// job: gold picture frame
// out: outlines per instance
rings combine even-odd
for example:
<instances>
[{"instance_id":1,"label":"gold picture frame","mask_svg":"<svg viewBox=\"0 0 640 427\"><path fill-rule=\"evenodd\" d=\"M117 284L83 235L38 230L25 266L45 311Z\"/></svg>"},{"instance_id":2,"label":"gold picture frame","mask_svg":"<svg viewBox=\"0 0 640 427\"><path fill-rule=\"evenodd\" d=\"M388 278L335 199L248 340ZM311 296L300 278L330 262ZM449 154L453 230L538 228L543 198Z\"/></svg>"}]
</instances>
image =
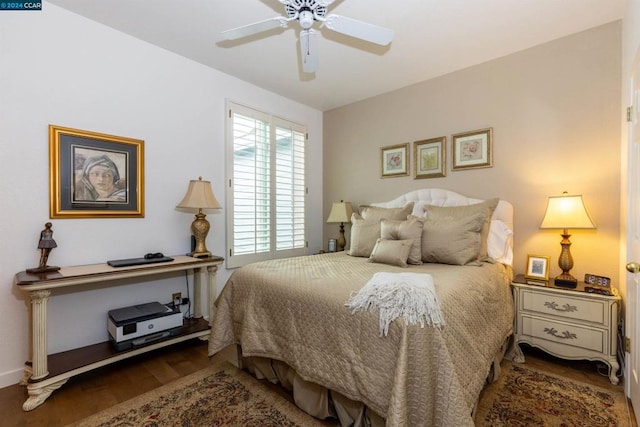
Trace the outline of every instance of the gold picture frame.
<instances>
[{"instance_id":1,"label":"gold picture frame","mask_svg":"<svg viewBox=\"0 0 640 427\"><path fill-rule=\"evenodd\" d=\"M478 130L469 132L460 133L452 135L452 171L479 168L487 168L493 166L493 141L492 128Z\"/></svg>"},{"instance_id":2,"label":"gold picture frame","mask_svg":"<svg viewBox=\"0 0 640 427\"><path fill-rule=\"evenodd\" d=\"M533 255L527 255L527 261L525 277L529 279L533 279L546 281L549 280L550 258L549 256Z\"/></svg>"},{"instance_id":3,"label":"gold picture frame","mask_svg":"<svg viewBox=\"0 0 640 427\"><path fill-rule=\"evenodd\" d=\"M49 176L50 218L144 218L144 141L136 139L81 130L53 125L49 125Z\"/></svg>"},{"instance_id":4,"label":"gold picture frame","mask_svg":"<svg viewBox=\"0 0 640 427\"><path fill-rule=\"evenodd\" d=\"M381 149L381 177L383 178L403 176L409 176L409 161L408 157L409 153L409 143L403 143L405 144L400 144L383 147Z\"/></svg>"},{"instance_id":5,"label":"gold picture frame","mask_svg":"<svg viewBox=\"0 0 640 427\"><path fill-rule=\"evenodd\" d=\"M440 177L446 176L446 136L435 138L413 142L414 179L420 179Z\"/></svg>"}]
</instances>

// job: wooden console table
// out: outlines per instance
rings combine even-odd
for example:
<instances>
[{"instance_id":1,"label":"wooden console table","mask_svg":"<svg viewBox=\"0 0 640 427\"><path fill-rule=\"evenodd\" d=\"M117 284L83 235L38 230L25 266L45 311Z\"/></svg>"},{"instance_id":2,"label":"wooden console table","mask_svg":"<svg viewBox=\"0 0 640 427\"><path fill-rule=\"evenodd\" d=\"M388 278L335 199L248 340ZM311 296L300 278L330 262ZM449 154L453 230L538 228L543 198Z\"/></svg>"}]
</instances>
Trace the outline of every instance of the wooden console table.
<instances>
[{"instance_id":1,"label":"wooden console table","mask_svg":"<svg viewBox=\"0 0 640 427\"><path fill-rule=\"evenodd\" d=\"M40 274L30 274L25 271L15 274L14 282L18 288L28 293L31 301L31 361L26 363L25 375L20 384L26 385L29 396L22 406L24 411L32 410L41 404L57 389L64 385L69 378L88 371L153 350L197 337L206 337L210 331L210 324L203 319L201 306L202 288L201 278L206 271L208 290L208 308L209 322L213 319L216 288L216 275L218 267L223 261L222 257L196 258L185 256L171 256L175 260L170 262L127 267L114 268L105 263L61 268L59 271ZM86 285L100 282L114 287L120 279L151 276L186 270L194 270L194 319L184 319L183 327L178 334L160 341L122 351L116 351L108 341L55 354L47 355L47 302L51 293L63 288L68 292Z\"/></svg>"}]
</instances>

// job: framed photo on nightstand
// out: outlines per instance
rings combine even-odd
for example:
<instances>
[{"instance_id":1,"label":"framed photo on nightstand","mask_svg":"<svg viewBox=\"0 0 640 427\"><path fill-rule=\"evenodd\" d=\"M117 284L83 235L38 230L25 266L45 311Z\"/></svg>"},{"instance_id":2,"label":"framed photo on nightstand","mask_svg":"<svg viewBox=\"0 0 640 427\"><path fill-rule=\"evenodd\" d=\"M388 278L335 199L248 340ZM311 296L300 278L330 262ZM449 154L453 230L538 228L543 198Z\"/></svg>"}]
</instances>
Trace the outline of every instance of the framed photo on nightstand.
<instances>
[{"instance_id":1,"label":"framed photo on nightstand","mask_svg":"<svg viewBox=\"0 0 640 427\"><path fill-rule=\"evenodd\" d=\"M549 266L550 256L528 255L527 260L527 265L526 270L525 277L531 279L545 280L545 281L549 279Z\"/></svg>"}]
</instances>

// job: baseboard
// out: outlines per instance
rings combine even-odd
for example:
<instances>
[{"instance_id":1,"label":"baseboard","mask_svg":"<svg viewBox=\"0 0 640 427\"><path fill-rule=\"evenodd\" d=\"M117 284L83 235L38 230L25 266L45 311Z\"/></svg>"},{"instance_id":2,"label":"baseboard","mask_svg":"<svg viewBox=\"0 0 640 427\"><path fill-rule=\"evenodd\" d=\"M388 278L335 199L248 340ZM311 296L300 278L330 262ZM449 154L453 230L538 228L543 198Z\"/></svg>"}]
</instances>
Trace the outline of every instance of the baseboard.
<instances>
[{"instance_id":1,"label":"baseboard","mask_svg":"<svg viewBox=\"0 0 640 427\"><path fill-rule=\"evenodd\" d=\"M24 375L24 370L25 369L21 368L16 370L3 373L0 374L0 388L2 388L17 384L21 381Z\"/></svg>"}]
</instances>

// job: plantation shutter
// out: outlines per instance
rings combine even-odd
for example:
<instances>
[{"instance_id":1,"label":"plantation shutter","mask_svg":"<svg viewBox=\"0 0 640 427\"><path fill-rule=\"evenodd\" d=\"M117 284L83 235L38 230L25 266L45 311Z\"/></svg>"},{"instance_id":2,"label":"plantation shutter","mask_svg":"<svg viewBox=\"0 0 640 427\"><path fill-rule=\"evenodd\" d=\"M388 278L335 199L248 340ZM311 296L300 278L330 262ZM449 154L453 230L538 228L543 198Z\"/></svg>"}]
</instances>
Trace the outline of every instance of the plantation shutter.
<instances>
[{"instance_id":1,"label":"plantation shutter","mask_svg":"<svg viewBox=\"0 0 640 427\"><path fill-rule=\"evenodd\" d=\"M305 153L306 131L298 125L245 107L230 103L228 128L229 150L228 163L229 187L227 205L227 236L229 251L227 263L230 268L261 260L306 254L306 212Z\"/></svg>"},{"instance_id":2,"label":"plantation shutter","mask_svg":"<svg viewBox=\"0 0 640 427\"><path fill-rule=\"evenodd\" d=\"M305 247L305 134L290 127L284 127L282 123L276 123L275 175L277 235L276 250L286 250Z\"/></svg>"}]
</instances>

